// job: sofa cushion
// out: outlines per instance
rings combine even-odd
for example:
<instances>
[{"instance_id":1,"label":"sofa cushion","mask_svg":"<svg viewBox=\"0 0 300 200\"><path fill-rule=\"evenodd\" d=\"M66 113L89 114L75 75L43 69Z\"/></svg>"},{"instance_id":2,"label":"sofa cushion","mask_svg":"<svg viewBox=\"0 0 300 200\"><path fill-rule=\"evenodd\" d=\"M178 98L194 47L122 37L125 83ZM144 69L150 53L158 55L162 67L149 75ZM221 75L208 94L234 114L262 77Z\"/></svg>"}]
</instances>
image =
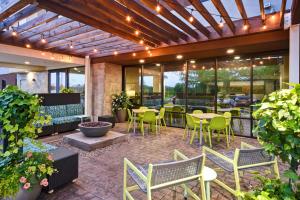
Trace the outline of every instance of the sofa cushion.
<instances>
[{"instance_id":1,"label":"sofa cushion","mask_svg":"<svg viewBox=\"0 0 300 200\"><path fill-rule=\"evenodd\" d=\"M78 117L74 116L64 116L66 117L62 117L54 118L52 120L53 124L61 124L75 122L80 122L80 119Z\"/></svg>"},{"instance_id":2,"label":"sofa cushion","mask_svg":"<svg viewBox=\"0 0 300 200\"><path fill-rule=\"evenodd\" d=\"M66 105L66 107L67 112L66 116L83 115L84 113L83 105L81 104L70 104Z\"/></svg>"},{"instance_id":3,"label":"sofa cushion","mask_svg":"<svg viewBox=\"0 0 300 200\"><path fill-rule=\"evenodd\" d=\"M47 114L51 115L52 118L56 118L63 117L67 116L66 105L58 105L54 106L48 106L46 109Z\"/></svg>"}]
</instances>

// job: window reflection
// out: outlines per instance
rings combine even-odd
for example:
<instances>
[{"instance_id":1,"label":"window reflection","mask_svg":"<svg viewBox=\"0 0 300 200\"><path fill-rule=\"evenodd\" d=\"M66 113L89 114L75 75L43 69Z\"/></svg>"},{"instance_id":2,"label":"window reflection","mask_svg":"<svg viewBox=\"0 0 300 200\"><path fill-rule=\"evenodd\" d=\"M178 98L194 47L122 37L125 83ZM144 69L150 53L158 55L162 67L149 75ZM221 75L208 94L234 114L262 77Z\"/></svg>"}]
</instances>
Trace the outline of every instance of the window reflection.
<instances>
[{"instance_id":1,"label":"window reflection","mask_svg":"<svg viewBox=\"0 0 300 200\"><path fill-rule=\"evenodd\" d=\"M136 107L141 104L140 102L141 98L140 94L141 88L141 71L140 67L127 67L125 71L125 82L126 80L125 86L125 90L130 99L130 100L133 104Z\"/></svg>"},{"instance_id":2,"label":"window reflection","mask_svg":"<svg viewBox=\"0 0 300 200\"><path fill-rule=\"evenodd\" d=\"M143 105L147 106L148 107L154 107L159 109L161 105L161 68L160 64L159 66L153 65L155 66L145 66L143 70Z\"/></svg>"}]
</instances>

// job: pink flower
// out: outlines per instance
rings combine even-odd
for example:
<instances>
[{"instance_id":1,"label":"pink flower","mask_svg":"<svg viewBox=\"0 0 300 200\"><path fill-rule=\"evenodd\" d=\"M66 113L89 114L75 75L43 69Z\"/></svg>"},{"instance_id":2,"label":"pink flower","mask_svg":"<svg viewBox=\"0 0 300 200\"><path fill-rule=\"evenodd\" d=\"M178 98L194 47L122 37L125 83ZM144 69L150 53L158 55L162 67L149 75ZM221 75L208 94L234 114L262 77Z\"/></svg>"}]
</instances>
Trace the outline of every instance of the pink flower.
<instances>
[{"instance_id":1,"label":"pink flower","mask_svg":"<svg viewBox=\"0 0 300 200\"><path fill-rule=\"evenodd\" d=\"M30 183L28 182L24 184L23 189L25 189L26 190L30 188Z\"/></svg>"},{"instance_id":2,"label":"pink flower","mask_svg":"<svg viewBox=\"0 0 300 200\"><path fill-rule=\"evenodd\" d=\"M47 178L46 178L42 179L42 181L40 182L40 186L41 185L45 187L48 186L48 182Z\"/></svg>"},{"instance_id":3,"label":"pink flower","mask_svg":"<svg viewBox=\"0 0 300 200\"><path fill-rule=\"evenodd\" d=\"M49 154L47 158L49 159L47 160L53 161L53 159L52 155Z\"/></svg>"},{"instance_id":4,"label":"pink flower","mask_svg":"<svg viewBox=\"0 0 300 200\"><path fill-rule=\"evenodd\" d=\"M26 178L22 176L19 180L21 183L26 183L27 179Z\"/></svg>"},{"instance_id":5,"label":"pink flower","mask_svg":"<svg viewBox=\"0 0 300 200\"><path fill-rule=\"evenodd\" d=\"M32 152L27 152L27 158L33 157L32 156Z\"/></svg>"}]
</instances>

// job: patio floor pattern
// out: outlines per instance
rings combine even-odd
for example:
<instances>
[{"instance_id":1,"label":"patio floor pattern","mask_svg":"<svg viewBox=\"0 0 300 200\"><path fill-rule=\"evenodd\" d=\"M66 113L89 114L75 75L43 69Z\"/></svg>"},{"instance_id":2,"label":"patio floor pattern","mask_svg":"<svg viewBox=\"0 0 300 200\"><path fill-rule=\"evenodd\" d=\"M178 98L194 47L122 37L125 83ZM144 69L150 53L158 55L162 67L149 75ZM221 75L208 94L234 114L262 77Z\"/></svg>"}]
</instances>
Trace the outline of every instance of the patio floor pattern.
<instances>
[{"instance_id":1,"label":"patio floor pattern","mask_svg":"<svg viewBox=\"0 0 300 200\"><path fill-rule=\"evenodd\" d=\"M171 159L175 148L189 156L195 156L202 152L196 141L192 146L186 141L182 140L183 129L177 128L161 128L161 134L156 136L152 134L146 134L144 138L138 134L134 135L131 133L128 141L90 152L83 151L75 147L65 144L62 139L63 134L43 138L42 141L58 146L63 146L79 153L79 178L75 183L67 185L58 189L52 194L42 193L39 199L58 200L122 200L123 172L123 162L124 156L133 162L141 164ZM176 187L176 192L171 189L165 189L153 193L154 199L161 200L183 200L183 192L180 187ZM230 200L235 198L232 195L212 182L211 186L212 200ZM243 189L248 190L256 183L253 178L253 174L246 172L241 180L241 185ZM240 146L241 141L258 146L258 142L255 139L236 137L231 146L231 150ZM218 177L234 186L233 176L228 173L218 173ZM220 152L228 151L224 140L221 140L220 143L214 142L214 149ZM126 124L117 124L113 130L125 133L126 128ZM145 193L138 191L132 194L137 199L146 199ZM194 191L200 191L197 182L191 184ZM211 163L207 162L206 166L213 166ZM279 168L285 168L281 164Z\"/></svg>"}]
</instances>

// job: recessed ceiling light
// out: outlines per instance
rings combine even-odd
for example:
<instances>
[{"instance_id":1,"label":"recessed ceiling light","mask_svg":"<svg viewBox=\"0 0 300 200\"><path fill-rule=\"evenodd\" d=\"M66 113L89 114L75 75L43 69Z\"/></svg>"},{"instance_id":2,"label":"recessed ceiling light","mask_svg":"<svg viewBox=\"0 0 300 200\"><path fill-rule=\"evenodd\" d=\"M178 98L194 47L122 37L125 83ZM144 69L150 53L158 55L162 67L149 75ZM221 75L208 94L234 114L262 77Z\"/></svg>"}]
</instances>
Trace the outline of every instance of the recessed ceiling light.
<instances>
[{"instance_id":1,"label":"recessed ceiling light","mask_svg":"<svg viewBox=\"0 0 300 200\"><path fill-rule=\"evenodd\" d=\"M140 63L144 63L146 61L144 59L140 59L139 62Z\"/></svg>"},{"instance_id":2,"label":"recessed ceiling light","mask_svg":"<svg viewBox=\"0 0 300 200\"><path fill-rule=\"evenodd\" d=\"M177 55L176 58L178 59L182 59L183 57L183 55Z\"/></svg>"},{"instance_id":3,"label":"recessed ceiling light","mask_svg":"<svg viewBox=\"0 0 300 200\"><path fill-rule=\"evenodd\" d=\"M29 44L24 45L27 47L25 48L31 48L31 45Z\"/></svg>"},{"instance_id":4,"label":"recessed ceiling light","mask_svg":"<svg viewBox=\"0 0 300 200\"><path fill-rule=\"evenodd\" d=\"M131 55L135 57L136 55L136 53L134 53Z\"/></svg>"},{"instance_id":5,"label":"recessed ceiling light","mask_svg":"<svg viewBox=\"0 0 300 200\"><path fill-rule=\"evenodd\" d=\"M233 49L227 49L226 53L229 54L231 54L235 52L235 50Z\"/></svg>"},{"instance_id":6,"label":"recessed ceiling light","mask_svg":"<svg viewBox=\"0 0 300 200\"><path fill-rule=\"evenodd\" d=\"M240 59L240 56L235 56L234 59L236 60Z\"/></svg>"},{"instance_id":7,"label":"recessed ceiling light","mask_svg":"<svg viewBox=\"0 0 300 200\"><path fill-rule=\"evenodd\" d=\"M191 60L190 63L194 64L196 61L195 60Z\"/></svg>"},{"instance_id":8,"label":"recessed ceiling light","mask_svg":"<svg viewBox=\"0 0 300 200\"><path fill-rule=\"evenodd\" d=\"M264 65L263 61L258 62L262 65L263 63Z\"/></svg>"},{"instance_id":9,"label":"recessed ceiling light","mask_svg":"<svg viewBox=\"0 0 300 200\"><path fill-rule=\"evenodd\" d=\"M160 63L156 63L156 66L161 66L161 64Z\"/></svg>"},{"instance_id":10,"label":"recessed ceiling light","mask_svg":"<svg viewBox=\"0 0 300 200\"><path fill-rule=\"evenodd\" d=\"M45 56L45 52L42 52L41 55Z\"/></svg>"},{"instance_id":11,"label":"recessed ceiling light","mask_svg":"<svg viewBox=\"0 0 300 200\"><path fill-rule=\"evenodd\" d=\"M31 63L28 61L23 62L27 65L29 65Z\"/></svg>"}]
</instances>

